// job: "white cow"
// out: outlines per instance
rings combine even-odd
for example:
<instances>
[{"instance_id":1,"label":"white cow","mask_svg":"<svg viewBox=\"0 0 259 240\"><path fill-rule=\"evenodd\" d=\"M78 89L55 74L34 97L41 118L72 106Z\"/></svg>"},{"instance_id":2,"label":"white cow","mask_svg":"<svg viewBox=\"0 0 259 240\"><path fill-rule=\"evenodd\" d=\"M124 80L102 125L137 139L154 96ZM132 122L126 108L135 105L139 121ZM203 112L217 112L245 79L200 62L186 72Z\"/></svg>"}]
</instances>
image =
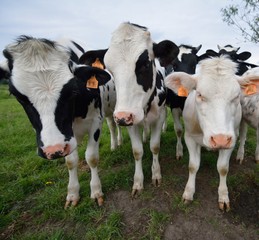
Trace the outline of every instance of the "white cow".
<instances>
[{"instance_id":1,"label":"white cow","mask_svg":"<svg viewBox=\"0 0 259 240\"><path fill-rule=\"evenodd\" d=\"M247 129L247 124L253 128L256 129L257 142L255 154L255 159L256 163L259 163L259 95L246 95L242 94L241 96L242 116L242 120L240 126L240 144L238 150L236 159L242 164L242 163L244 159L244 148L246 139ZM259 67L248 70L243 76L255 75L258 76L258 83L259 81Z\"/></svg>"},{"instance_id":2,"label":"white cow","mask_svg":"<svg viewBox=\"0 0 259 240\"><path fill-rule=\"evenodd\" d=\"M171 89L180 95L185 95L189 92L183 112L185 128L185 140L189 153L189 178L183 194L183 199L186 203L192 201L195 190L195 178L200 165L200 154L202 146L214 150L219 150L219 156L217 162L217 167L220 177L220 181L218 191L218 196L219 208L229 210L230 206L226 181L229 165L229 160L237 139L242 112L240 102L241 86L245 86L249 80L253 80L253 76L240 77L234 74L238 65L226 57L222 56L221 57L211 58L201 61L200 68L198 75L189 75L185 73L173 73L168 76L165 81L167 87ZM247 93L251 92L247 84L243 89ZM258 83L255 81L255 89L258 93Z\"/></svg>"}]
</instances>

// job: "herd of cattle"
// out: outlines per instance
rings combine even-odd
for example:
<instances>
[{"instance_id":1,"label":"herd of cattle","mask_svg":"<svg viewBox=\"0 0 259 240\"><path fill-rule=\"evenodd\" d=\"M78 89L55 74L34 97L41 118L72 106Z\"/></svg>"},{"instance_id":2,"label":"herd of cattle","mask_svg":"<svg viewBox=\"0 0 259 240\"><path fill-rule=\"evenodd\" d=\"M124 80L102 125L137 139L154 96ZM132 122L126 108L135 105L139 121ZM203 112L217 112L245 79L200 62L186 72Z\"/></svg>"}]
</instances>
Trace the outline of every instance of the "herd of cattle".
<instances>
[{"instance_id":1,"label":"herd of cattle","mask_svg":"<svg viewBox=\"0 0 259 240\"><path fill-rule=\"evenodd\" d=\"M111 149L115 149L121 142L120 126L125 126L130 137L135 163L135 171L132 192L133 197L142 191L144 178L142 169L143 141L150 131L150 149L153 155L152 170L152 181L154 185L159 185L162 179L159 161L160 141L161 133L166 127L166 107L170 108L173 115L175 132L177 136L176 155L177 160L183 156L182 136L183 130L180 119L183 115L185 130L185 140L189 153L189 178L183 194L183 200L187 202L192 201L195 190L195 179L200 163L201 147L219 151L217 166L220 178L218 193L219 209L229 210L230 206L226 181L230 157L239 135L240 141L237 158L242 163L244 156L244 146L246 138L247 123L257 130L257 144L255 160L259 162L259 90L259 66L244 62L252 55L248 52L238 53L239 48L235 48L230 45L219 47L219 52L208 50L200 56L196 55L202 46L194 47L183 45L178 46L168 39L155 44L147 28L131 23L122 23L113 33L109 48L100 50L86 52L79 44L70 40L60 42L24 36L19 37L15 42L8 45L3 51L6 61L1 64L0 78L8 78L10 93L14 95L24 109L34 129L35 129L39 156L48 159L65 158L69 173L68 190L65 207L78 204L79 198L79 184L77 171L78 161L77 145L88 133L88 141L85 154L85 158L91 170L91 198L96 199L100 206L103 202L103 193L97 167L99 159L99 141L104 119L106 119L111 133ZM143 137L140 130L144 126Z\"/></svg>"}]
</instances>

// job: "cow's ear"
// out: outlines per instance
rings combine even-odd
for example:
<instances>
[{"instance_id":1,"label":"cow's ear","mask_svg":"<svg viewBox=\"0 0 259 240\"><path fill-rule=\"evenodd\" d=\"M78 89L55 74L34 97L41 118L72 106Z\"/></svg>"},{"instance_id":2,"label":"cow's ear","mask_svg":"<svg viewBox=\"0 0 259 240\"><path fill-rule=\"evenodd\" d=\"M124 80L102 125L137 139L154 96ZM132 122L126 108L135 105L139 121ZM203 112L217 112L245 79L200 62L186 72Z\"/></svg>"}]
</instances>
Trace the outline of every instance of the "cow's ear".
<instances>
[{"instance_id":1,"label":"cow's ear","mask_svg":"<svg viewBox=\"0 0 259 240\"><path fill-rule=\"evenodd\" d=\"M258 94L259 92L259 76L244 76L240 78L239 77L239 82L241 86L242 93L247 96L249 95Z\"/></svg>"},{"instance_id":2,"label":"cow's ear","mask_svg":"<svg viewBox=\"0 0 259 240\"><path fill-rule=\"evenodd\" d=\"M106 84L112 77L107 71L94 67L87 66L83 65L78 65L74 70L74 74L80 81L84 82L87 88L97 89L98 87L98 86Z\"/></svg>"},{"instance_id":3,"label":"cow's ear","mask_svg":"<svg viewBox=\"0 0 259 240\"><path fill-rule=\"evenodd\" d=\"M85 52L80 58L79 61L80 64L83 64L91 66L96 67L103 69L105 68L104 61L104 56L108 49L103 49L99 50L93 50ZM98 62L98 66L97 64Z\"/></svg>"},{"instance_id":4,"label":"cow's ear","mask_svg":"<svg viewBox=\"0 0 259 240\"><path fill-rule=\"evenodd\" d=\"M190 75L186 73L182 72L175 72L170 74L166 77L165 82L166 87L170 89L175 92L178 96L183 96L187 97L190 91L191 91L196 88L197 80L198 79L194 76L196 75Z\"/></svg>"},{"instance_id":5,"label":"cow's ear","mask_svg":"<svg viewBox=\"0 0 259 240\"><path fill-rule=\"evenodd\" d=\"M197 54L200 49L201 49L202 45L202 44L194 48L194 54Z\"/></svg>"},{"instance_id":6,"label":"cow's ear","mask_svg":"<svg viewBox=\"0 0 259 240\"><path fill-rule=\"evenodd\" d=\"M237 54L237 59L240 60L244 61L250 58L251 57L251 53L247 51Z\"/></svg>"},{"instance_id":7,"label":"cow's ear","mask_svg":"<svg viewBox=\"0 0 259 240\"><path fill-rule=\"evenodd\" d=\"M9 79L11 75L11 73L9 67L8 61L4 61L0 63L0 80L3 79Z\"/></svg>"},{"instance_id":8,"label":"cow's ear","mask_svg":"<svg viewBox=\"0 0 259 240\"><path fill-rule=\"evenodd\" d=\"M155 57L158 58L160 63L162 67L165 67L171 63L177 56L179 52L179 49L177 45L171 41L167 40L164 40L157 44L155 42L153 45L153 49Z\"/></svg>"}]
</instances>

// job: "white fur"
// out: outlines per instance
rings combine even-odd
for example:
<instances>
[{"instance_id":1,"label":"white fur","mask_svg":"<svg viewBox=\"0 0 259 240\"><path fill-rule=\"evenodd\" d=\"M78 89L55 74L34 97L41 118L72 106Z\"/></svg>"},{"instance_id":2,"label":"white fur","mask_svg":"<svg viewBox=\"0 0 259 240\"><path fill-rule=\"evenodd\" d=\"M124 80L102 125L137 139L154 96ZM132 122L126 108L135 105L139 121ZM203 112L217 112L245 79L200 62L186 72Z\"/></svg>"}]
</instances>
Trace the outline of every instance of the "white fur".
<instances>
[{"instance_id":1,"label":"white fur","mask_svg":"<svg viewBox=\"0 0 259 240\"><path fill-rule=\"evenodd\" d=\"M165 82L168 87L177 92L177 88L181 82L190 92L185 104L183 115L185 127L185 140L190 155L189 162L189 178L183 194L183 200L188 201L193 200L193 196L195 192L195 182L196 174L199 168L200 162L200 157L201 145L210 148L210 137L218 134L224 134L232 137L232 142L229 149L219 150L219 157L217 163L217 167L220 177L220 182L218 190L219 197L218 199L221 210L225 203L229 209L229 202L228 191L226 183L226 179L229 163L229 159L235 144L238 133L239 124L241 119L240 88L237 76L235 75L236 69L236 64L230 60L223 57L204 60L201 64L200 73L194 76L182 73L173 73L168 76Z\"/></svg>"},{"instance_id":2,"label":"white fur","mask_svg":"<svg viewBox=\"0 0 259 240\"><path fill-rule=\"evenodd\" d=\"M256 137L257 141L255 153L255 160L258 164L259 162L259 106L259 94L246 96L243 93L241 96L242 115L242 119L240 127L240 142L238 150L236 159L240 162L240 164L243 162L244 158L244 152L245 152L244 148L246 139L247 131L247 125L248 125L253 128L256 129ZM259 79L259 67L257 67L247 71L242 75L245 76L258 76L258 81Z\"/></svg>"}]
</instances>

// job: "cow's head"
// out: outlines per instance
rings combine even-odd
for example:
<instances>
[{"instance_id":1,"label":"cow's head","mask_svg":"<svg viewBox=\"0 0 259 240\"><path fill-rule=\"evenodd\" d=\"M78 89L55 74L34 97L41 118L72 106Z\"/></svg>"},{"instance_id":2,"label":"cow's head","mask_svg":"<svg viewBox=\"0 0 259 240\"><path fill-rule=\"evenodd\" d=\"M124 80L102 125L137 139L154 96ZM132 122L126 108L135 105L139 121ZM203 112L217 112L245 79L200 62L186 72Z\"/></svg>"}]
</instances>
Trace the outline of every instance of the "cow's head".
<instances>
[{"instance_id":1,"label":"cow's head","mask_svg":"<svg viewBox=\"0 0 259 240\"><path fill-rule=\"evenodd\" d=\"M179 48L179 53L177 57L177 58L174 59L172 63L172 67L175 72L185 72L190 74L194 74L195 72L196 66L198 62L198 58L197 54L200 49L201 49L202 45L197 46L199 47L194 47L187 45L180 45Z\"/></svg>"},{"instance_id":2,"label":"cow's head","mask_svg":"<svg viewBox=\"0 0 259 240\"><path fill-rule=\"evenodd\" d=\"M39 39L23 36L14 43L7 46L4 53L9 63L11 75L9 86L10 91L16 98L23 107L30 121L36 132L37 143L38 147L38 153L42 158L53 159L69 155L77 147L77 143L73 134L72 125L74 114L75 102L80 91L79 88L83 86L85 88L96 86L96 82L104 83L110 79L110 75L102 70L93 68L88 66L76 66L70 62L71 53L64 47L55 42L44 39Z\"/></svg>"},{"instance_id":3,"label":"cow's head","mask_svg":"<svg viewBox=\"0 0 259 240\"><path fill-rule=\"evenodd\" d=\"M137 124L144 119L144 109L150 99L155 87L156 79L156 73L155 58L159 59L161 65L165 66L170 63L178 54L178 48L172 41L163 41L157 44L153 43L149 31L144 27L129 23L122 23L119 27L113 34L109 48L104 57L104 63L106 67L112 74L115 80L116 92L116 98L117 100L114 113L114 119L118 124L127 126L130 125Z\"/></svg>"},{"instance_id":4,"label":"cow's head","mask_svg":"<svg viewBox=\"0 0 259 240\"><path fill-rule=\"evenodd\" d=\"M242 53L237 53L240 48L241 47L234 47L231 45L226 45L223 47L219 46L217 46L219 50L219 55L224 54L228 55L230 56L232 60L237 61L244 61L250 58L251 57L251 53L247 51L241 52Z\"/></svg>"},{"instance_id":5,"label":"cow's head","mask_svg":"<svg viewBox=\"0 0 259 240\"><path fill-rule=\"evenodd\" d=\"M224 148L233 148L235 143L238 132L238 128L241 118L241 112L240 97L241 89L246 94L259 93L259 85L258 76L246 76L240 77L235 75L237 64L226 57L223 56L204 60L201 64L200 70L198 75L191 75L184 73L172 73L165 80L166 86L182 97L189 94L187 101L191 107L187 110L195 112L186 124L186 128L191 127L198 129L197 126L199 126L203 135L203 143L206 147L215 149ZM193 123L191 125L190 122L195 121L195 115L197 116L198 124ZM193 102L188 101L189 96Z\"/></svg>"}]
</instances>

